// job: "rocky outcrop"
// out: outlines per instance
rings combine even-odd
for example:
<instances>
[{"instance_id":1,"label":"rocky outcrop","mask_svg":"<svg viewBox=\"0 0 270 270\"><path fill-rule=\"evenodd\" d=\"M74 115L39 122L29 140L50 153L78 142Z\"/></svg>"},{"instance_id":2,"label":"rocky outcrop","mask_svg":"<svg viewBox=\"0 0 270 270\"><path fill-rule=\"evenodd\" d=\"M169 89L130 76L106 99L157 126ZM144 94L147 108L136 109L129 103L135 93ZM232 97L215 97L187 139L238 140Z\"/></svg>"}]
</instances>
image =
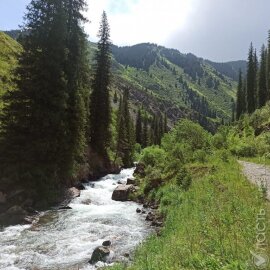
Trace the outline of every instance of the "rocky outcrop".
<instances>
[{"instance_id":1,"label":"rocky outcrop","mask_svg":"<svg viewBox=\"0 0 270 270\"><path fill-rule=\"evenodd\" d=\"M24 223L24 218L27 216L28 212L26 211L21 207L17 205L10 207L9 209L2 214L0 216L0 224L11 225L20 223Z\"/></svg>"},{"instance_id":2,"label":"rocky outcrop","mask_svg":"<svg viewBox=\"0 0 270 270\"><path fill-rule=\"evenodd\" d=\"M132 185L119 185L113 192L112 196L112 200L119 201L127 201L130 193L134 190L134 186Z\"/></svg>"},{"instance_id":3,"label":"rocky outcrop","mask_svg":"<svg viewBox=\"0 0 270 270\"><path fill-rule=\"evenodd\" d=\"M109 248L104 246L100 246L96 248L94 249L96 250L94 250L90 260L89 262L90 264L94 264L98 262L99 261L106 262L107 257L109 256L110 252Z\"/></svg>"}]
</instances>

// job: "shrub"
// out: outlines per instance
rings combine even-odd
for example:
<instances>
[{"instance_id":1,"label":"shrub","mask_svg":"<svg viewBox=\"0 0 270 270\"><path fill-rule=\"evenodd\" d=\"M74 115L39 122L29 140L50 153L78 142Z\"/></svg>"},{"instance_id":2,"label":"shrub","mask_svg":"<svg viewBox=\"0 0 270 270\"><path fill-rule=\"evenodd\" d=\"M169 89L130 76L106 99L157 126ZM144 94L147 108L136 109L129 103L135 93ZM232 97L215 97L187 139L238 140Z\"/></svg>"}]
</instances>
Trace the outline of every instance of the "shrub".
<instances>
[{"instance_id":1,"label":"shrub","mask_svg":"<svg viewBox=\"0 0 270 270\"><path fill-rule=\"evenodd\" d=\"M164 162L164 161L166 153L164 150L157 146L150 146L152 147L145 148L142 152L140 160L142 162L147 166L151 166L153 167L156 165L165 163Z\"/></svg>"},{"instance_id":2,"label":"shrub","mask_svg":"<svg viewBox=\"0 0 270 270\"><path fill-rule=\"evenodd\" d=\"M207 160L207 155L206 151L202 150L198 150L194 152L193 156L193 160L196 161L203 163L205 163Z\"/></svg>"},{"instance_id":3,"label":"shrub","mask_svg":"<svg viewBox=\"0 0 270 270\"><path fill-rule=\"evenodd\" d=\"M161 171L158 169L154 169L150 170L145 179L144 194L148 194L151 191L155 189L156 189L162 185L163 181Z\"/></svg>"},{"instance_id":4,"label":"shrub","mask_svg":"<svg viewBox=\"0 0 270 270\"><path fill-rule=\"evenodd\" d=\"M181 168L176 178L176 182L178 186L180 186L184 191L188 190L190 186L192 181L192 177L191 176L186 169L186 168L182 167L184 168Z\"/></svg>"}]
</instances>

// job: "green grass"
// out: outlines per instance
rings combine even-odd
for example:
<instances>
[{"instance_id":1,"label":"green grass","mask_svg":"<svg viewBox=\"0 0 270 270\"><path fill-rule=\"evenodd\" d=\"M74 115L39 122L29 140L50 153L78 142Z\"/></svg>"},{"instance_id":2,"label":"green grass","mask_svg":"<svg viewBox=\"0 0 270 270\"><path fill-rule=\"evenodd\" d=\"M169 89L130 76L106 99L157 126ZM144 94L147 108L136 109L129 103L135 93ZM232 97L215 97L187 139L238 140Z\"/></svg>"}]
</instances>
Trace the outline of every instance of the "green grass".
<instances>
[{"instance_id":1,"label":"green grass","mask_svg":"<svg viewBox=\"0 0 270 270\"><path fill-rule=\"evenodd\" d=\"M269 211L269 207L263 199L257 188L253 186L241 175L239 166L234 158L230 158L228 162L224 162L213 156L206 165L201 164L202 172L198 173L200 165L192 166L194 180L192 186L187 192L183 192L171 182L168 183L157 192L156 196L162 196L161 210L167 213L167 220L160 237L154 236L150 237L143 245L139 247L135 255L134 261L131 266L117 265L109 269L118 270L122 269L137 270L189 270L193 269L214 270L219 269L234 270L251 270L256 268L252 265L250 251L256 251L256 219L262 208ZM264 254L270 254L270 226L269 218L266 222L268 247Z\"/></svg>"},{"instance_id":2,"label":"green grass","mask_svg":"<svg viewBox=\"0 0 270 270\"><path fill-rule=\"evenodd\" d=\"M239 159L241 160L249 162L252 162L258 164L270 166L270 159L268 158L262 157L256 156L258 157L241 158Z\"/></svg>"}]
</instances>

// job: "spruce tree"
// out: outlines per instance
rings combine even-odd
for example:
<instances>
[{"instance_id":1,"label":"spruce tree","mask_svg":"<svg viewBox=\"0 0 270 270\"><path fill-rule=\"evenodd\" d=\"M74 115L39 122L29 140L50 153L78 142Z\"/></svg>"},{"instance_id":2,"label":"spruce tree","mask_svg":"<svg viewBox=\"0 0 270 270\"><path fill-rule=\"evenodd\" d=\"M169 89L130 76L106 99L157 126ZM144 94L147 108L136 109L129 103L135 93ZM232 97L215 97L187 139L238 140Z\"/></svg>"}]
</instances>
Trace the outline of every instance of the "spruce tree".
<instances>
[{"instance_id":1,"label":"spruce tree","mask_svg":"<svg viewBox=\"0 0 270 270\"><path fill-rule=\"evenodd\" d=\"M261 54L260 65L259 74L258 93L258 107L260 108L265 105L265 104L267 100L267 78L266 74L267 68L267 61L266 56L267 58L267 54L264 44L261 49Z\"/></svg>"},{"instance_id":2,"label":"spruce tree","mask_svg":"<svg viewBox=\"0 0 270 270\"><path fill-rule=\"evenodd\" d=\"M142 123L141 110L139 109L137 114L136 125L136 143L141 144L142 144Z\"/></svg>"},{"instance_id":3,"label":"spruce tree","mask_svg":"<svg viewBox=\"0 0 270 270\"><path fill-rule=\"evenodd\" d=\"M90 144L93 150L104 158L105 161L109 162L108 157L107 148L111 140L111 135L110 126L111 118L110 97L109 93L110 73L111 62L110 51L111 44L110 39L110 31L106 13L103 12L100 26L99 35L98 50L96 54L96 65L94 68L94 78L92 82L92 91L90 99Z\"/></svg>"},{"instance_id":4,"label":"spruce tree","mask_svg":"<svg viewBox=\"0 0 270 270\"><path fill-rule=\"evenodd\" d=\"M237 121L240 117L245 111L245 107L246 99L244 91L244 88L242 76L242 72L240 69L239 74L239 76L237 92L236 109L236 119Z\"/></svg>"},{"instance_id":5,"label":"spruce tree","mask_svg":"<svg viewBox=\"0 0 270 270\"><path fill-rule=\"evenodd\" d=\"M78 100L83 100L82 90L85 86L83 83L85 72L83 64L85 53L85 36L80 25L85 20L81 13L85 6L84 0L53 0L49 2L44 0L32 0L27 8L24 29L28 34L21 37L21 42L24 49L20 57L18 67L16 71L16 90L6 93L5 100L7 104L1 117L2 125L0 147L0 163L2 173L8 178L17 181L17 183L37 190L39 195L41 191L54 190L67 180L66 178L73 174L73 165L78 154L74 149L75 144L81 152L84 138L84 124L85 118L82 113L74 120L75 114L83 110ZM72 110L72 115L68 112ZM77 48L72 47L76 44Z\"/></svg>"},{"instance_id":6,"label":"spruce tree","mask_svg":"<svg viewBox=\"0 0 270 270\"><path fill-rule=\"evenodd\" d=\"M135 144L134 127L130 114L129 109L129 90L126 88L124 91L123 98L120 105L119 104L118 119L118 129L117 150L117 157L120 157L122 161L124 167L128 168L129 167L133 164L132 160L134 144Z\"/></svg>"},{"instance_id":7,"label":"spruce tree","mask_svg":"<svg viewBox=\"0 0 270 270\"><path fill-rule=\"evenodd\" d=\"M147 115L144 115L143 124L142 139L142 145L143 147L147 147L148 145L148 124Z\"/></svg>"},{"instance_id":8,"label":"spruce tree","mask_svg":"<svg viewBox=\"0 0 270 270\"><path fill-rule=\"evenodd\" d=\"M255 91L256 87L256 69L255 56L253 46L251 42L248 58L247 75L247 112L250 113L254 112L256 108L256 95Z\"/></svg>"}]
</instances>

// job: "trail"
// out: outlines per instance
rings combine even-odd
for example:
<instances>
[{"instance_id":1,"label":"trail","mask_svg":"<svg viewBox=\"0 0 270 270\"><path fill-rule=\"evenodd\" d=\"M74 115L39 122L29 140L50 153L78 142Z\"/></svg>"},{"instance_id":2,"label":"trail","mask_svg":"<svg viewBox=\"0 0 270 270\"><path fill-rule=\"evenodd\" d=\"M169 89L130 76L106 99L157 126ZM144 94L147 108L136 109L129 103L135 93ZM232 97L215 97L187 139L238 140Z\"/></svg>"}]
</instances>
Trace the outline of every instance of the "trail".
<instances>
[{"instance_id":1,"label":"trail","mask_svg":"<svg viewBox=\"0 0 270 270\"><path fill-rule=\"evenodd\" d=\"M238 161L243 167L243 172L250 182L251 182L259 186L260 187L265 187L267 191L267 199L270 200L270 168L265 165L262 165L244 161Z\"/></svg>"}]
</instances>

